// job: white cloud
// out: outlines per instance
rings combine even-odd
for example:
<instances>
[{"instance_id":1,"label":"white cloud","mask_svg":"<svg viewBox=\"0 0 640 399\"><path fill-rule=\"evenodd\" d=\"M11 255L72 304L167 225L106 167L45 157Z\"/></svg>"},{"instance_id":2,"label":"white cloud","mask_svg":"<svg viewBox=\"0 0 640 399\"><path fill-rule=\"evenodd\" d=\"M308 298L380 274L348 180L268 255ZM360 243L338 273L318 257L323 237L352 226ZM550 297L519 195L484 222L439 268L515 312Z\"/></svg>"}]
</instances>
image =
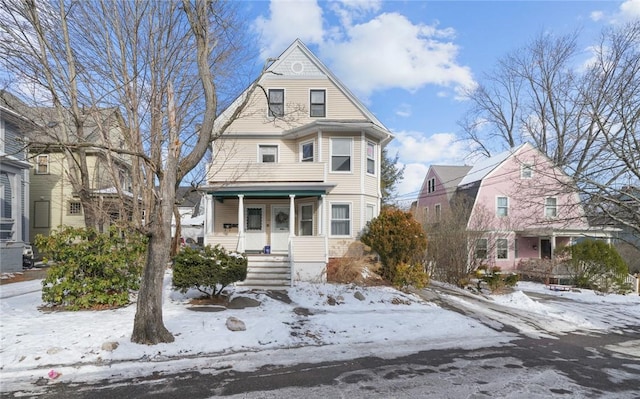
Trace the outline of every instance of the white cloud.
<instances>
[{"instance_id":1,"label":"white cloud","mask_svg":"<svg viewBox=\"0 0 640 399\"><path fill-rule=\"evenodd\" d=\"M464 158L468 155L469 149L468 145L459 140L455 134L449 133L437 133L427 137L424 133L416 132L394 132L395 138L388 146L388 154L394 157L397 152L405 164L398 164L399 168L406 165L403 180L398 185L397 189L398 199L402 201L415 199L420 189L429 166L434 165L464 165Z\"/></svg>"},{"instance_id":2,"label":"white cloud","mask_svg":"<svg viewBox=\"0 0 640 399\"><path fill-rule=\"evenodd\" d=\"M338 16L342 26L352 26L354 18L356 20L364 17L370 13L379 11L382 5L381 0L344 0L331 3L330 9Z\"/></svg>"},{"instance_id":3,"label":"white cloud","mask_svg":"<svg viewBox=\"0 0 640 399\"><path fill-rule=\"evenodd\" d=\"M621 16L625 19L634 19L640 17L640 0L628 0L621 4L620 9Z\"/></svg>"},{"instance_id":4,"label":"white cloud","mask_svg":"<svg viewBox=\"0 0 640 399\"><path fill-rule=\"evenodd\" d=\"M459 49L452 39L456 32L450 28L440 28L436 25L415 24L403 15L396 13L382 13L369 20L368 16L380 10L381 1L347 1L330 3L326 10L337 16L337 24L329 25L329 19L323 19L323 11L316 1L305 1L295 2L279 0L271 0L269 15L260 17L255 21L255 30L261 34L262 58L279 54L295 39L299 38L308 44L317 44L320 56L348 87L365 100L372 92L396 88L415 91L429 84L433 84L450 88L457 92L460 87L466 87L474 84L470 68L457 64L456 59Z\"/></svg>"},{"instance_id":5,"label":"white cloud","mask_svg":"<svg viewBox=\"0 0 640 399\"><path fill-rule=\"evenodd\" d=\"M384 13L367 22L347 28L345 40L328 42L321 46L320 51L323 58L331 61L334 71L353 90L359 94L366 96L377 90L385 90L391 88L400 88L410 91L415 91L428 84L434 84L442 86L467 86L473 84L472 74L468 67L458 65L455 60L459 47L450 41L442 40L450 38L453 34L452 29L439 29L435 26L420 24L415 25L404 16L396 13Z\"/></svg>"},{"instance_id":6,"label":"white cloud","mask_svg":"<svg viewBox=\"0 0 640 399\"><path fill-rule=\"evenodd\" d=\"M603 19L604 17L604 12L600 11L594 11L590 13L590 17L593 21L597 22Z\"/></svg>"},{"instance_id":7,"label":"white cloud","mask_svg":"<svg viewBox=\"0 0 640 399\"><path fill-rule=\"evenodd\" d=\"M415 200L417 197L428 169L428 165L421 163L412 163L404 165L399 165L399 167L405 166L403 180L397 185L397 198L399 202L410 201Z\"/></svg>"},{"instance_id":8,"label":"white cloud","mask_svg":"<svg viewBox=\"0 0 640 399\"><path fill-rule=\"evenodd\" d=\"M401 159L408 163L417 162L427 164L460 164L467 154L468 148L462 141L459 141L456 135L451 133L437 133L427 137L424 133L418 132L394 132L395 138L390 145L389 153L393 154L398 151Z\"/></svg>"},{"instance_id":9,"label":"white cloud","mask_svg":"<svg viewBox=\"0 0 640 399\"><path fill-rule=\"evenodd\" d=\"M309 1L271 0L270 5L270 14L268 18L260 16L256 19L254 28L261 36L261 58L265 60L270 57L275 57L282 53L297 37L307 44L314 44L321 43L323 39L323 26L322 9L315 0Z\"/></svg>"},{"instance_id":10,"label":"white cloud","mask_svg":"<svg viewBox=\"0 0 640 399\"><path fill-rule=\"evenodd\" d=\"M401 103L403 104L400 104L396 107L395 112L396 115L404 118L409 117L412 115L412 108L411 104L405 103Z\"/></svg>"}]
</instances>

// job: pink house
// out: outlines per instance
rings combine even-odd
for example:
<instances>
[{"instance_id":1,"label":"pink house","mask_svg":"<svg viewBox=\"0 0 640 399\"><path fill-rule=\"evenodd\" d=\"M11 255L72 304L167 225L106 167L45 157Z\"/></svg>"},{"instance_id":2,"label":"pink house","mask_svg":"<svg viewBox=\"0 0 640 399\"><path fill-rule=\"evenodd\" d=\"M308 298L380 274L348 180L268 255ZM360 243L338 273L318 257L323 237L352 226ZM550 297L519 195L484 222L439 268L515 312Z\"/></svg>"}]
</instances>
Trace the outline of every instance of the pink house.
<instances>
[{"instance_id":1,"label":"pink house","mask_svg":"<svg viewBox=\"0 0 640 399\"><path fill-rule=\"evenodd\" d=\"M497 266L504 270L516 270L520 261L524 259L552 259L555 248L571 244L582 238L589 237L609 238L610 234L606 230L590 227L578 194L573 185L571 178L553 164L551 160L531 145L526 143L495 156L478 162L473 166L433 166L429 168L416 205L416 211L428 224L439 222L444 212L449 212L453 199L467 199L467 229L482 232L482 237L476 241L473 256L492 266Z\"/></svg>"}]
</instances>

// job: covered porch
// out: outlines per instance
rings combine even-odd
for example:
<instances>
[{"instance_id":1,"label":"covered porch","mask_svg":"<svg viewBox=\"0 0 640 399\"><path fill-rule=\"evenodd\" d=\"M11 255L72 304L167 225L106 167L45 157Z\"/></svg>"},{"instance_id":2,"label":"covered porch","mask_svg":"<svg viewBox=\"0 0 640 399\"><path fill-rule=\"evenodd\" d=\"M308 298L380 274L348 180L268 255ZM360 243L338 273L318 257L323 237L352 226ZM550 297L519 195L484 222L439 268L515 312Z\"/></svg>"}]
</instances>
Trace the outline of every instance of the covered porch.
<instances>
[{"instance_id":1,"label":"covered porch","mask_svg":"<svg viewBox=\"0 0 640 399\"><path fill-rule=\"evenodd\" d=\"M334 185L319 184L280 184L258 185L238 184L206 189L205 202L204 245L219 245L230 251L235 251L247 254L249 261L248 277L244 284L254 286L273 286L292 285L295 280L323 279L328 258L326 194Z\"/></svg>"},{"instance_id":2,"label":"covered porch","mask_svg":"<svg viewBox=\"0 0 640 399\"><path fill-rule=\"evenodd\" d=\"M532 229L515 232L516 271L525 277L543 280L548 283L561 283L570 280L571 276L563 258L558 256L556 250L560 248L573 245L585 239L592 239L603 240L610 244L614 233L613 229L593 228L589 227L584 229Z\"/></svg>"}]
</instances>

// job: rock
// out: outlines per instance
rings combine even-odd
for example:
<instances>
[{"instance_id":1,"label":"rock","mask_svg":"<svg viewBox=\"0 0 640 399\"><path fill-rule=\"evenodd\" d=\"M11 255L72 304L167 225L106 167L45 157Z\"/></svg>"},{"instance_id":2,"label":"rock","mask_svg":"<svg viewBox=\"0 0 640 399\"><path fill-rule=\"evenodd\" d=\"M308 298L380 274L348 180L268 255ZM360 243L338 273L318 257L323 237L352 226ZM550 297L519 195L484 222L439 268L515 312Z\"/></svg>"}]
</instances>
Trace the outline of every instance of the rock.
<instances>
[{"instance_id":1,"label":"rock","mask_svg":"<svg viewBox=\"0 0 640 399\"><path fill-rule=\"evenodd\" d=\"M104 342L101 347L102 350L111 352L115 350L119 345L119 343L115 341L106 341L108 342Z\"/></svg>"},{"instance_id":2,"label":"rock","mask_svg":"<svg viewBox=\"0 0 640 399\"><path fill-rule=\"evenodd\" d=\"M366 299L364 295L359 291L357 291L354 293L354 297L359 300L362 301L364 301Z\"/></svg>"},{"instance_id":3,"label":"rock","mask_svg":"<svg viewBox=\"0 0 640 399\"><path fill-rule=\"evenodd\" d=\"M46 353L50 355L56 354L62 351L63 349L59 347L51 347L53 348L49 348Z\"/></svg>"},{"instance_id":4,"label":"rock","mask_svg":"<svg viewBox=\"0 0 640 399\"><path fill-rule=\"evenodd\" d=\"M243 309L249 307L256 307L260 306L260 302L254 299L246 297L238 296L240 297L235 297L231 300L227 306L228 309Z\"/></svg>"},{"instance_id":5,"label":"rock","mask_svg":"<svg viewBox=\"0 0 640 399\"><path fill-rule=\"evenodd\" d=\"M246 330L246 326L244 322L239 319L235 317L229 317L226 322L226 327L231 331L244 331Z\"/></svg>"},{"instance_id":6,"label":"rock","mask_svg":"<svg viewBox=\"0 0 640 399\"><path fill-rule=\"evenodd\" d=\"M333 296L329 295L327 299L327 304L331 306L335 306L337 302L335 298Z\"/></svg>"}]
</instances>

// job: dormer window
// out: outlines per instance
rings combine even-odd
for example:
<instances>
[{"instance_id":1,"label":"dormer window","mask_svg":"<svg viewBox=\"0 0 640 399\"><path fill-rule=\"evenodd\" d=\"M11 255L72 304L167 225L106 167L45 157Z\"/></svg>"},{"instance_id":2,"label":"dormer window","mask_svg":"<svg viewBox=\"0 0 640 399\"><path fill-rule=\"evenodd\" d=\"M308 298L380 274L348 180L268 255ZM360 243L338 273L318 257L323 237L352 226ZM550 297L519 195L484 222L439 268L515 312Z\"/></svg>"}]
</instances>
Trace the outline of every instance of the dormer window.
<instances>
[{"instance_id":1,"label":"dormer window","mask_svg":"<svg viewBox=\"0 0 640 399\"><path fill-rule=\"evenodd\" d=\"M326 117L326 90L310 90L310 117Z\"/></svg>"},{"instance_id":2,"label":"dormer window","mask_svg":"<svg viewBox=\"0 0 640 399\"><path fill-rule=\"evenodd\" d=\"M284 117L284 89L269 89L268 94L268 108L269 106L268 115L271 117Z\"/></svg>"}]
</instances>

